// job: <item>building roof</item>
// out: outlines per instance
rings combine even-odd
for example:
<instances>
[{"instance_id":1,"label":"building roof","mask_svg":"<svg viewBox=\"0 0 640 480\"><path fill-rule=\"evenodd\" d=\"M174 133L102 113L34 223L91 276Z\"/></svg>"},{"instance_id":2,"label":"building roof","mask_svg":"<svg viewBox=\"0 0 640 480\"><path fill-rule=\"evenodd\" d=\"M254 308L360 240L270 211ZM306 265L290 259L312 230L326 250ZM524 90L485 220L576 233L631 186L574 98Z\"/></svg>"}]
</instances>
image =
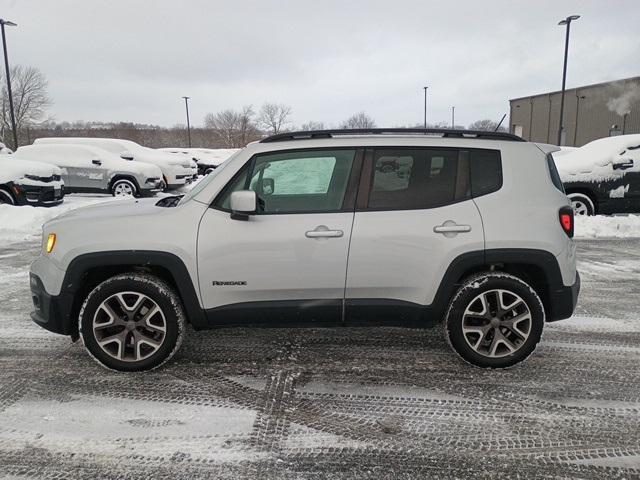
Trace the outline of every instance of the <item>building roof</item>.
<instances>
[{"instance_id":1,"label":"building roof","mask_svg":"<svg viewBox=\"0 0 640 480\"><path fill-rule=\"evenodd\" d=\"M568 88L564 92L585 89L604 86L608 85L612 85L617 83L624 82L636 81L640 82L640 76L635 76L637 77L632 77L621 79L598 83ZM561 93L561 90L557 90L548 92L519 97L508 100L512 102L531 98L557 94Z\"/></svg>"}]
</instances>

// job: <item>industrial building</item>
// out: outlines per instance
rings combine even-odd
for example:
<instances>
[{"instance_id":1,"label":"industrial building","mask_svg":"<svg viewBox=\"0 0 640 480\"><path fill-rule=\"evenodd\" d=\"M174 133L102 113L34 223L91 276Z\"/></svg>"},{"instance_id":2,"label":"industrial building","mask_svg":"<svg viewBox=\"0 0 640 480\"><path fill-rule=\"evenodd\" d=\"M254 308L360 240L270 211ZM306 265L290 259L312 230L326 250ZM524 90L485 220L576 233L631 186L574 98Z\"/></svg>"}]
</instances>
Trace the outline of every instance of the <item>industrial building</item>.
<instances>
[{"instance_id":1,"label":"industrial building","mask_svg":"<svg viewBox=\"0 0 640 480\"><path fill-rule=\"evenodd\" d=\"M574 146L578 147L598 138L623 134L640 133L640 77L631 78L568 89L565 90L564 121L561 145ZM530 141L557 144L558 135L561 97L561 91L553 92L518 98L510 100L510 131Z\"/></svg>"}]
</instances>

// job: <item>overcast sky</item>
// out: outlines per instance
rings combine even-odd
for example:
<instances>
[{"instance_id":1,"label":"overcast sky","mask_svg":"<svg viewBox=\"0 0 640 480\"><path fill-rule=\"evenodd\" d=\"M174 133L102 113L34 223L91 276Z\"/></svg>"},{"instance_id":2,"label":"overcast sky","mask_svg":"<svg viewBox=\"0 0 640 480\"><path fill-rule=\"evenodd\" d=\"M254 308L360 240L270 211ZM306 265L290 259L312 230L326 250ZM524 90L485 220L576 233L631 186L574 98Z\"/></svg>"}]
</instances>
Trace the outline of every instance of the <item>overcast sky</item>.
<instances>
[{"instance_id":1,"label":"overcast sky","mask_svg":"<svg viewBox=\"0 0 640 480\"><path fill-rule=\"evenodd\" d=\"M569 14L579 14L583 17L572 25L568 87L640 75L640 1L572 1L403 1L316 1L83 0L0 0L0 16L18 23L18 27L7 28L10 63L37 66L49 80L55 120L131 121L169 126L185 122L182 95L191 95L192 124L201 124L206 113L251 104L257 107L267 100L292 105L295 124L313 120L335 126L351 114L364 109L381 126L404 126L423 121L423 85L428 85L428 120L432 122L450 120L451 105L456 106L456 123L465 125L480 118L500 119L508 110L508 99L560 88L565 29L556 23Z\"/></svg>"}]
</instances>

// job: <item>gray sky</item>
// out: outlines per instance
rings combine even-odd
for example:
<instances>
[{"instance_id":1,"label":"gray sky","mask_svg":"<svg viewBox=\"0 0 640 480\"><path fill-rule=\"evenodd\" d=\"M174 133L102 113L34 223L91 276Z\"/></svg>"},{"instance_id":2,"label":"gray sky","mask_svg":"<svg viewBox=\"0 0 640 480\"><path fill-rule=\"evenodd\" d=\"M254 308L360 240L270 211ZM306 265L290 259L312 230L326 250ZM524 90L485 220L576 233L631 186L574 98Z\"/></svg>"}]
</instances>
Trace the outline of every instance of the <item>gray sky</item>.
<instances>
[{"instance_id":1,"label":"gray sky","mask_svg":"<svg viewBox=\"0 0 640 480\"><path fill-rule=\"evenodd\" d=\"M560 88L565 29L556 23L569 14L579 14L583 17L572 25L568 87L640 75L640 4L638 0L574 1L448 1L311 1L87 0L0 0L0 15L19 24L7 30L10 62L39 67L49 80L55 120L132 121L170 126L185 121L181 95L191 95L192 124L201 124L205 113L250 104L258 106L266 100L291 104L295 124L314 119L334 126L356 111L364 110L374 117L379 126L402 126L423 121L423 85L429 85L428 121L449 121L451 104L456 106L456 123L465 125L480 118L498 119L508 111L508 99Z\"/></svg>"}]
</instances>

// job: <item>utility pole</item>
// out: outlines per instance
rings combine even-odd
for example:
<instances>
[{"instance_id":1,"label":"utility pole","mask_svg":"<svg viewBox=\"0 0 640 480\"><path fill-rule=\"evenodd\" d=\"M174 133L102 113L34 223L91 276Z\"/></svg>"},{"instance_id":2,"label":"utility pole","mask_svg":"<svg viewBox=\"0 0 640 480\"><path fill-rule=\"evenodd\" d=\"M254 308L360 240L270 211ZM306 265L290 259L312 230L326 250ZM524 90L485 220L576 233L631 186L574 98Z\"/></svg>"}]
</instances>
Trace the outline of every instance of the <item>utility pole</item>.
<instances>
[{"instance_id":1,"label":"utility pole","mask_svg":"<svg viewBox=\"0 0 640 480\"><path fill-rule=\"evenodd\" d=\"M427 127L427 94L428 86L424 86L423 88L424 92L424 128L426 131Z\"/></svg>"},{"instance_id":2,"label":"utility pole","mask_svg":"<svg viewBox=\"0 0 640 480\"><path fill-rule=\"evenodd\" d=\"M571 22L580 18L580 15L572 15L561 21L557 25L566 25L565 47L564 54L561 99L559 124L557 141L557 145L560 146L562 141L563 123L564 105L565 93L568 53L570 30L570 26Z\"/></svg>"},{"instance_id":3,"label":"utility pole","mask_svg":"<svg viewBox=\"0 0 640 480\"><path fill-rule=\"evenodd\" d=\"M452 121L451 128L454 129L455 127L455 106L452 106Z\"/></svg>"},{"instance_id":4,"label":"utility pole","mask_svg":"<svg viewBox=\"0 0 640 480\"><path fill-rule=\"evenodd\" d=\"M188 147L191 148L191 142L190 127L189 110L188 105L188 101L191 97L185 96L181 97L185 100L186 116L187 123L188 143Z\"/></svg>"},{"instance_id":5,"label":"utility pole","mask_svg":"<svg viewBox=\"0 0 640 480\"><path fill-rule=\"evenodd\" d=\"M10 116L14 142L14 152L18 147L18 140L15 117L12 94L10 75L6 42L5 29L5 25L10 26L17 26L17 24L8 20L0 19L0 25L3 45L4 59L7 83L7 90L9 101Z\"/></svg>"}]
</instances>

